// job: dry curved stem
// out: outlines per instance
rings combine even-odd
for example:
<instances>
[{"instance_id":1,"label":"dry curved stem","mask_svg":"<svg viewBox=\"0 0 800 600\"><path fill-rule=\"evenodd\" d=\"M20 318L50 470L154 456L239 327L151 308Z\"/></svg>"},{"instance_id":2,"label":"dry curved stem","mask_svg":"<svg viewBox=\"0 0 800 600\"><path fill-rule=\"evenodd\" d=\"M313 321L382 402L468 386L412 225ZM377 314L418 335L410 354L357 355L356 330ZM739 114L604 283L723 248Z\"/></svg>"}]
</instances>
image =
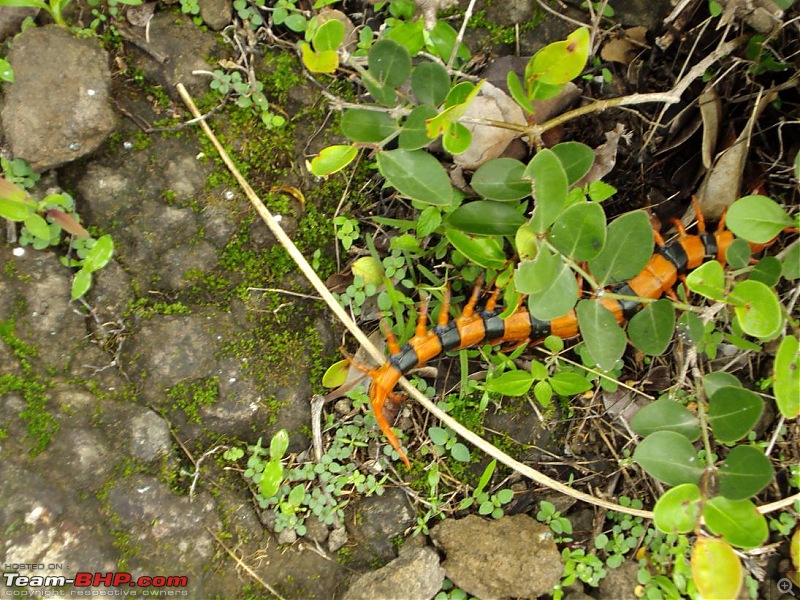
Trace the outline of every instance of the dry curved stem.
<instances>
[{"instance_id":1,"label":"dry curved stem","mask_svg":"<svg viewBox=\"0 0 800 600\"><path fill-rule=\"evenodd\" d=\"M206 121L200 121L201 128L217 150L220 156L264 222L339 320L378 364L383 364L386 358L360 329L334 297L249 184L244 178ZM488 455L524 476L541 485L574 498L596 506L622 513L652 519L652 511L636 509L605 500L574 489L516 460L464 426L443 411L411 384L406 378L402 377L399 382L409 395L458 435ZM194 102L183 85L179 83L177 89L181 97L193 115L198 116L199 112ZM759 512L769 512L789 505L796 499L800 499L800 493L792 497L759 508Z\"/></svg>"}]
</instances>

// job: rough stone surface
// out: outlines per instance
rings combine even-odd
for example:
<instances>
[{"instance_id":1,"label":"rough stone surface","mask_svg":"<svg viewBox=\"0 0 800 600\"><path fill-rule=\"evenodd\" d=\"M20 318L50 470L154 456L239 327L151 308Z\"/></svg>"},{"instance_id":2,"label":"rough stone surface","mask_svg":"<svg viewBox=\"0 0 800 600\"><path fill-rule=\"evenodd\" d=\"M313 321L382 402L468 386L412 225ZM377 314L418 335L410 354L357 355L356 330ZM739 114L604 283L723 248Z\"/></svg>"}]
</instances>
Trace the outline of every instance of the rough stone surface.
<instances>
[{"instance_id":1,"label":"rough stone surface","mask_svg":"<svg viewBox=\"0 0 800 600\"><path fill-rule=\"evenodd\" d=\"M550 592L560 579L563 568L559 551L554 542L549 527L524 514L519 514L492 521L473 515L460 520L446 519L431 530L431 537L447 558L442 564L448 578L456 585L470 594L482 598L526 597L531 598Z\"/></svg>"},{"instance_id":2,"label":"rough stone surface","mask_svg":"<svg viewBox=\"0 0 800 600\"><path fill-rule=\"evenodd\" d=\"M232 16L232 4L231 0L198 0L200 11L200 16L203 21L211 30L216 31L221 30L231 22Z\"/></svg>"},{"instance_id":3,"label":"rough stone surface","mask_svg":"<svg viewBox=\"0 0 800 600\"><path fill-rule=\"evenodd\" d=\"M439 557L431 547L418 547L405 552L382 568L365 574L356 579L343 596L344 600L371 600L377 598L392 598L401 593L403 598L414 599L424 599L431 598L440 590L445 574L439 563Z\"/></svg>"},{"instance_id":4,"label":"rough stone surface","mask_svg":"<svg viewBox=\"0 0 800 600\"><path fill-rule=\"evenodd\" d=\"M92 153L116 128L116 119L109 105L110 72L107 65L108 57L95 40L75 38L66 28L55 26L28 29L16 38L7 58L15 72L15 83L5 86L5 100L2 112L2 121L8 143L15 157L27 160L35 171L43 171L54 168Z\"/></svg>"},{"instance_id":5,"label":"rough stone surface","mask_svg":"<svg viewBox=\"0 0 800 600\"><path fill-rule=\"evenodd\" d=\"M352 511L354 517L345 519L350 541L357 545L353 554L354 562L365 566L373 564L375 560L385 563L395 558L397 554L394 538L404 535L405 530L416 520L405 494L400 488L389 489L381 496L372 496L353 503L348 508L348 512Z\"/></svg>"},{"instance_id":6,"label":"rough stone surface","mask_svg":"<svg viewBox=\"0 0 800 600\"><path fill-rule=\"evenodd\" d=\"M608 568L606 576L600 581L599 590L601 597L609 598L616 597L635 597L635 589L639 585L638 578L638 573L639 567L636 561L629 560L625 562L616 569Z\"/></svg>"}]
</instances>

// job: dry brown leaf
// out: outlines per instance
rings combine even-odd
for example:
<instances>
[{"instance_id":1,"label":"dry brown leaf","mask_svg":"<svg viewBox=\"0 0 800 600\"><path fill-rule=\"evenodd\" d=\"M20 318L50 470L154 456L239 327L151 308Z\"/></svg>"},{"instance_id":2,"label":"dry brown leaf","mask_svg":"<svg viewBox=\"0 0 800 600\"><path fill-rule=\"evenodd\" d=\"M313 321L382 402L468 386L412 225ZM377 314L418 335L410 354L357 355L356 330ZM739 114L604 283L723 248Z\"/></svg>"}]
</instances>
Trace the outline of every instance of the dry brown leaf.
<instances>
[{"instance_id":1,"label":"dry brown leaf","mask_svg":"<svg viewBox=\"0 0 800 600\"><path fill-rule=\"evenodd\" d=\"M625 30L625 37L612 39L604 45L601 51L601 58L606 61L621 63L625 65L629 65L646 45L646 35L647 29L644 27L636 27Z\"/></svg>"},{"instance_id":2,"label":"dry brown leaf","mask_svg":"<svg viewBox=\"0 0 800 600\"><path fill-rule=\"evenodd\" d=\"M574 185L580 187L592 182L599 180L613 170L615 165L618 147L620 138L625 138L626 131L623 124L617 123L615 129L609 132L605 132L606 142L595 149L595 159L592 166L584 177Z\"/></svg>"},{"instance_id":3,"label":"dry brown leaf","mask_svg":"<svg viewBox=\"0 0 800 600\"><path fill-rule=\"evenodd\" d=\"M129 6L126 12L126 18L131 25L139 27L145 27L152 17L153 17L157 2L149 2L138 5Z\"/></svg>"},{"instance_id":4,"label":"dry brown leaf","mask_svg":"<svg viewBox=\"0 0 800 600\"><path fill-rule=\"evenodd\" d=\"M703 126L702 149L702 156L703 164L706 169L710 169L713 161L713 156L717 146L717 142L721 127L722 109L720 98L714 86L709 84L698 99Z\"/></svg>"}]
</instances>

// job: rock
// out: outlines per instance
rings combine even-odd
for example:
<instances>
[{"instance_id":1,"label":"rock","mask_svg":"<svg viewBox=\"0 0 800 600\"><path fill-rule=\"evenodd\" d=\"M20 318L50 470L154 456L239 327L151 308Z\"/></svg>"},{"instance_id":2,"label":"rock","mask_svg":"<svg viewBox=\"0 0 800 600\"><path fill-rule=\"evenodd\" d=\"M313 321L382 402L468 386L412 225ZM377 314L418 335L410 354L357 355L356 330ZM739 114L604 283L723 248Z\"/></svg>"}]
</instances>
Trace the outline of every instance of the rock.
<instances>
[{"instance_id":1,"label":"rock","mask_svg":"<svg viewBox=\"0 0 800 600\"><path fill-rule=\"evenodd\" d=\"M607 575L600 581L599 588L600 596L605 598L620 597L632 598L636 596L635 589L639 585L638 576L639 564L633 560L628 560L617 568L607 568Z\"/></svg>"},{"instance_id":2,"label":"rock","mask_svg":"<svg viewBox=\"0 0 800 600\"><path fill-rule=\"evenodd\" d=\"M6 38L19 32L20 26L25 19L29 17L34 18L39 11L37 8L19 7L4 7L0 14L0 43Z\"/></svg>"},{"instance_id":3,"label":"rock","mask_svg":"<svg viewBox=\"0 0 800 600\"><path fill-rule=\"evenodd\" d=\"M96 150L116 128L116 119L109 105L109 87L111 82L107 54L94 39L77 39L65 27L51 26L28 29L17 37L7 57L15 73L15 83L5 86L5 101L2 111L2 120L8 144L15 157L27 160L33 169L40 172L57 167L87 155Z\"/></svg>"},{"instance_id":4,"label":"rock","mask_svg":"<svg viewBox=\"0 0 800 600\"><path fill-rule=\"evenodd\" d=\"M172 440L170 435L168 423L160 416L151 410L143 408L141 413L130 420L131 437L130 444L131 455L145 463L152 463L160 457L169 454Z\"/></svg>"},{"instance_id":5,"label":"rock","mask_svg":"<svg viewBox=\"0 0 800 600\"><path fill-rule=\"evenodd\" d=\"M350 542L354 544L353 558L356 564L369 565L378 560L384 563L394 559L397 554L394 539L403 534L407 528L415 522L415 515L404 492L399 488L387 489L382 496L375 495L357 500L350 504L346 512L354 515L346 519Z\"/></svg>"},{"instance_id":6,"label":"rock","mask_svg":"<svg viewBox=\"0 0 800 600\"><path fill-rule=\"evenodd\" d=\"M470 594L482 598L526 597L533 598L550 592L560 579L563 568L559 551L554 542L549 528L523 513L491 521L472 515L460 520L446 519L431 529L431 538L447 557L442 565L447 576L454 584Z\"/></svg>"},{"instance_id":7,"label":"rock","mask_svg":"<svg viewBox=\"0 0 800 600\"><path fill-rule=\"evenodd\" d=\"M230 23L232 18L232 4L231 0L198 0L200 11L200 17L209 28L214 31L220 31Z\"/></svg>"},{"instance_id":8,"label":"rock","mask_svg":"<svg viewBox=\"0 0 800 600\"><path fill-rule=\"evenodd\" d=\"M439 557L431 547L419 547L406 552L380 569L366 573L355 580L343 596L344 600L370 600L376 598L396 598L401 590L402 598L415 599L430 599L440 590L445 574L439 563Z\"/></svg>"}]
</instances>

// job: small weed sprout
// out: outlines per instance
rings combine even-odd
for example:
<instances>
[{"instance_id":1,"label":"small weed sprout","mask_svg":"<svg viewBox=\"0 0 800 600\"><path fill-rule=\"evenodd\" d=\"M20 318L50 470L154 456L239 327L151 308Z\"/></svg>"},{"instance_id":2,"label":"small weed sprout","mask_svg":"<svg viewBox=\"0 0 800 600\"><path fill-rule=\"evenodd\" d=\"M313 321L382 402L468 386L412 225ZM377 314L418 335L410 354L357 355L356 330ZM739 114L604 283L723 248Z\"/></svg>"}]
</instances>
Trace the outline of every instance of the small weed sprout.
<instances>
[{"instance_id":1,"label":"small weed sprout","mask_svg":"<svg viewBox=\"0 0 800 600\"><path fill-rule=\"evenodd\" d=\"M536 519L541 522L549 526L554 535L554 540L558 543L571 542L572 526L568 518L562 516L552 503L547 501L540 501L540 510L537 512Z\"/></svg>"}]
</instances>

